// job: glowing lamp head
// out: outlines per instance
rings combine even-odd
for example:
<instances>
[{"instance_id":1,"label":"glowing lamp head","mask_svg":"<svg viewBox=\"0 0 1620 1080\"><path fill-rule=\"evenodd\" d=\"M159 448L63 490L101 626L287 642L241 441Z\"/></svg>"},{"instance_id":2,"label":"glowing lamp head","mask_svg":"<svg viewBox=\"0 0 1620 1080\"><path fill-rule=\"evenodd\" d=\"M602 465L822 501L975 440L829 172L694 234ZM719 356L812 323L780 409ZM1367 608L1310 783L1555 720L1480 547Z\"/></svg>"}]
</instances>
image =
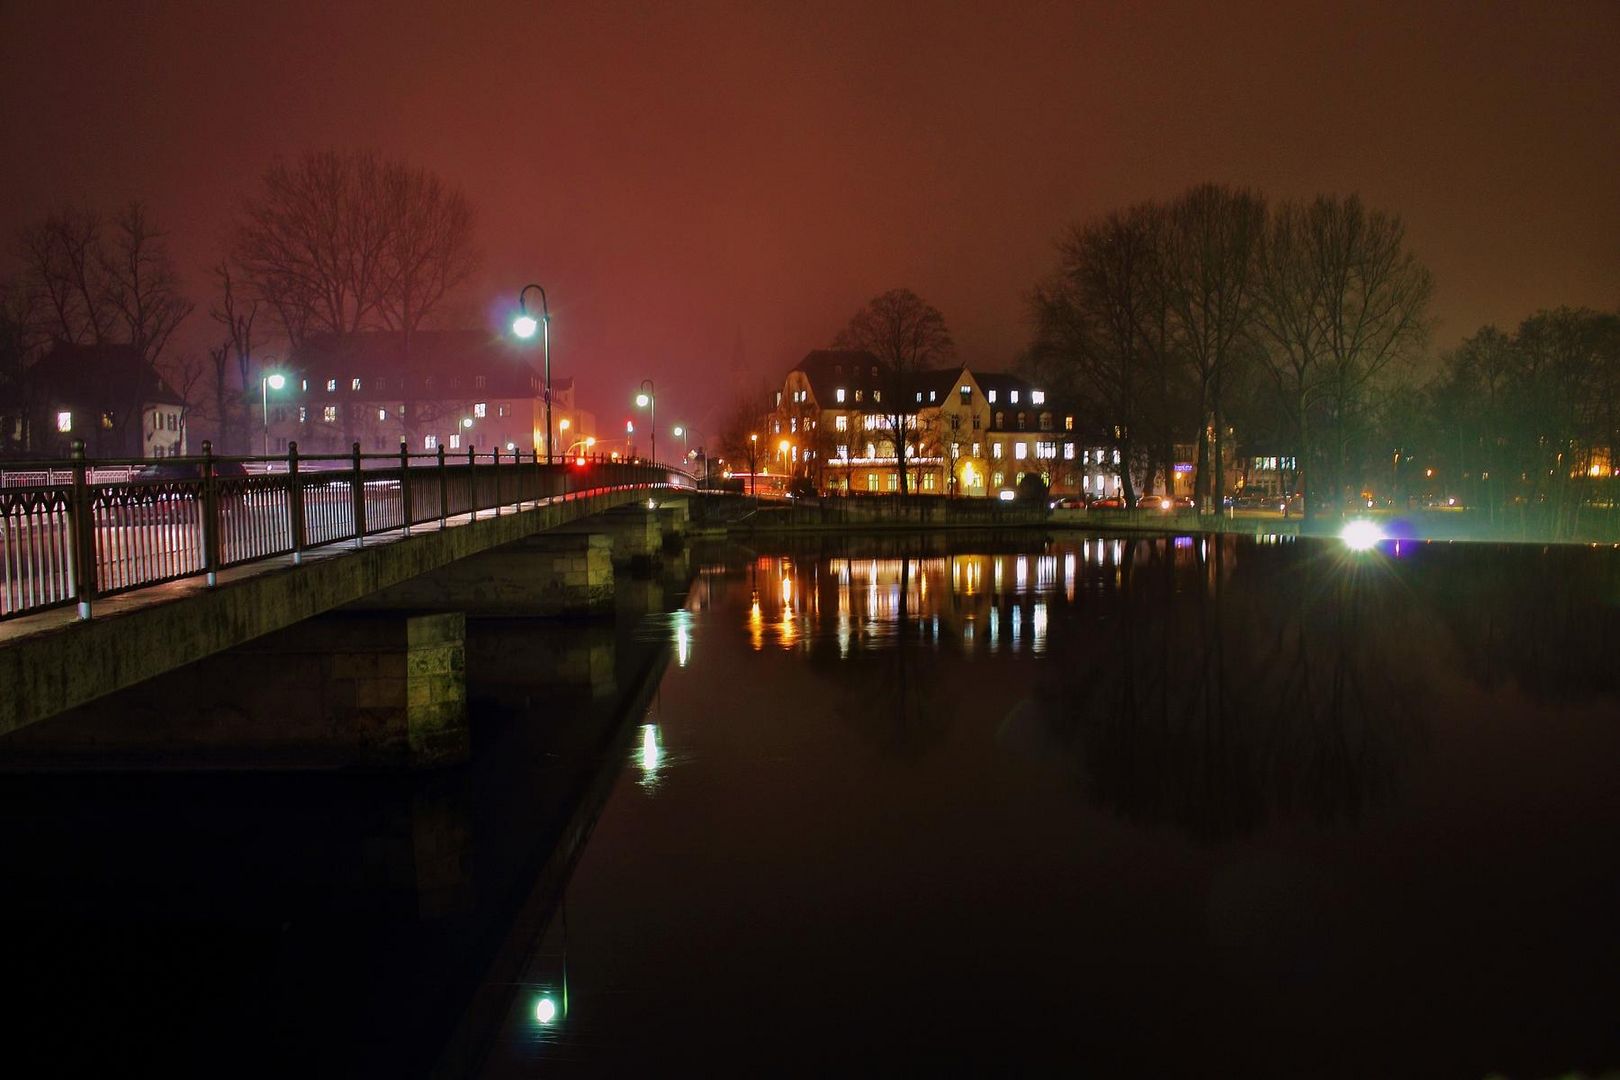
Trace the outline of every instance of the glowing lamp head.
<instances>
[{"instance_id":1,"label":"glowing lamp head","mask_svg":"<svg viewBox=\"0 0 1620 1080\"><path fill-rule=\"evenodd\" d=\"M267 376L266 383L269 389L276 390L282 390L286 384L286 377L279 373L274 373Z\"/></svg>"},{"instance_id":2,"label":"glowing lamp head","mask_svg":"<svg viewBox=\"0 0 1620 1080\"><path fill-rule=\"evenodd\" d=\"M643 392L638 394L635 399L635 403L638 407L645 408L650 404L651 398L647 393Z\"/></svg>"},{"instance_id":3,"label":"glowing lamp head","mask_svg":"<svg viewBox=\"0 0 1620 1080\"><path fill-rule=\"evenodd\" d=\"M473 420L470 418L463 418L461 422L462 427L470 429L473 425Z\"/></svg>"},{"instance_id":4,"label":"glowing lamp head","mask_svg":"<svg viewBox=\"0 0 1620 1080\"><path fill-rule=\"evenodd\" d=\"M593 437L588 437L584 440L586 447L593 447L596 443L597 440Z\"/></svg>"},{"instance_id":5,"label":"glowing lamp head","mask_svg":"<svg viewBox=\"0 0 1620 1080\"><path fill-rule=\"evenodd\" d=\"M1340 539L1351 551L1362 552L1372 549L1385 538L1378 526L1372 522L1364 520L1354 520L1347 523L1340 532Z\"/></svg>"},{"instance_id":6,"label":"glowing lamp head","mask_svg":"<svg viewBox=\"0 0 1620 1080\"><path fill-rule=\"evenodd\" d=\"M543 996L536 1001L534 1013L536 1022L541 1025L551 1025L557 1017L557 1006L554 1000L549 996Z\"/></svg>"},{"instance_id":7,"label":"glowing lamp head","mask_svg":"<svg viewBox=\"0 0 1620 1080\"><path fill-rule=\"evenodd\" d=\"M512 325L513 332L517 337L525 339L532 338L539 328L538 320L526 314L522 314L514 319Z\"/></svg>"},{"instance_id":8,"label":"glowing lamp head","mask_svg":"<svg viewBox=\"0 0 1620 1080\"><path fill-rule=\"evenodd\" d=\"M571 426L571 422L568 418L564 418L559 421L559 429L565 432L569 430Z\"/></svg>"},{"instance_id":9,"label":"glowing lamp head","mask_svg":"<svg viewBox=\"0 0 1620 1080\"><path fill-rule=\"evenodd\" d=\"M677 437L683 437L685 433L684 427L680 426L676 426L673 430L673 434Z\"/></svg>"}]
</instances>

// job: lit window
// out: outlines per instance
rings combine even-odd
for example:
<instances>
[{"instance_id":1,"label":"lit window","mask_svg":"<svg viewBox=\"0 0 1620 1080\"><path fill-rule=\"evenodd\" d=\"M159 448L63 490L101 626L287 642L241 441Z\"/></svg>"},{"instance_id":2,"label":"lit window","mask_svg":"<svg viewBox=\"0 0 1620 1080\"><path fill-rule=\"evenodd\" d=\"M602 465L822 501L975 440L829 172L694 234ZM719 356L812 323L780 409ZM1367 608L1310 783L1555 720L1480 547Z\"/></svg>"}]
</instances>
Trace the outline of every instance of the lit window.
<instances>
[{"instance_id":1,"label":"lit window","mask_svg":"<svg viewBox=\"0 0 1620 1080\"><path fill-rule=\"evenodd\" d=\"M874 443L869 442L866 447L866 457L873 460L876 456L876 447Z\"/></svg>"},{"instance_id":2,"label":"lit window","mask_svg":"<svg viewBox=\"0 0 1620 1080\"><path fill-rule=\"evenodd\" d=\"M976 458L981 457L981 444L977 443L973 443L972 446L971 456Z\"/></svg>"},{"instance_id":3,"label":"lit window","mask_svg":"<svg viewBox=\"0 0 1620 1080\"><path fill-rule=\"evenodd\" d=\"M916 391L915 398L916 402L920 403L922 400L922 395L921 391Z\"/></svg>"},{"instance_id":4,"label":"lit window","mask_svg":"<svg viewBox=\"0 0 1620 1080\"><path fill-rule=\"evenodd\" d=\"M1037 405L1044 404L1045 399L1045 395L1044 391L1038 390L1032 390L1030 396L1031 403Z\"/></svg>"},{"instance_id":5,"label":"lit window","mask_svg":"<svg viewBox=\"0 0 1620 1080\"><path fill-rule=\"evenodd\" d=\"M881 402L881 390L873 390L873 400L876 402ZM858 401L858 395L857 398Z\"/></svg>"},{"instance_id":6,"label":"lit window","mask_svg":"<svg viewBox=\"0 0 1620 1080\"><path fill-rule=\"evenodd\" d=\"M497 417L505 417L509 415L509 406L503 404L497 405Z\"/></svg>"},{"instance_id":7,"label":"lit window","mask_svg":"<svg viewBox=\"0 0 1620 1080\"><path fill-rule=\"evenodd\" d=\"M328 423L335 422L337 418L337 408L334 406L326 406L323 410L323 420Z\"/></svg>"},{"instance_id":8,"label":"lit window","mask_svg":"<svg viewBox=\"0 0 1620 1080\"><path fill-rule=\"evenodd\" d=\"M112 430L114 426L114 415L110 412L103 412L101 415L101 427L105 430Z\"/></svg>"},{"instance_id":9,"label":"lit window","mask_svg":"<svg viewBox=\"0 0 1620 1080\"><path fill-rule=\"evenodd\" d=\"M487 403L480 402L473 405L473 415L478 418L483 418L487 417Z\"/></svg>"},{"instance_id":10,"label":"lit window","mask_svg":"<svg viewBox=\"0 0 1620 1080\"><path fill-rule=\"evenodd\" d=\"M308 387L308 379L301 379L301 389L307 393Z\"/></svg>"},{"instance_id":11,"label":"lit window","mask_svg":"<svg viewBox=\"0 0 1620 1080\"><path fill-rule=\"evenodd\" d=\"M847 444L841 444L837 446L837 456L840 458L847 459L849 455L849 449Z\"/></svg>"},{"instance_id":12,"label":"lit window","mask_svg":"<svg viewBox=\"0 0 1620 1080\"><path fill-rule=\"evenodd\" d=\"M59 433L69 433L72 429L72 414L68 411L62 411L57 413L57 417L56 426Z\"/></svg>"},{"instance_id":13,"label":"lit window","mask_svg":"<svg viewBox=\"0 0 1620 1080\"><path fill-rule=\"evenodd\" d=\"M968 385L964 385L959 388L959 392L963 399L968 399L971 395L971 387Z\"/></svg>"},{"instance_id":14,"label":"lit window","mask_svg":"<svg viewBox=\"0 0 1620 1080\"><path fill-rule=\"evenodd\" d=\"M337 383L335 379L328 379L326 388L328 392L335 392Z\"/></svg>"},{"instance_id":15,"label":"lit window","mask_svg":"<svg viewBox=\"0 0 1620 1080\"><path fill-rule=\"evenodd\" d=\"M987 390L986 397L987 401L992 404L996 403L997 399L997 392L995 389Z\"/></svg>"},{"instance_id":16,"label":"lit window","mask_svg":"<svg viewBox=\"0 0 1620 1080\"><path fill-rule=\"evenodd\" d=\"M859 388L854 391L854 402L859 403L862 399L862 392Z\"/></svg>"},{"instance_id":17,"label":"lit window","mask_svg":"<svg viewBox=\"0 0 1620 1080\"><path fill-rule=\"evenodd\" d=\"M351 382L351 390L358 391L362 388L361 378L353 378Z\"/></svg>"},{"instance_id":18,"label":"lit window","mask_svg":"<svg viewBox=\"0 0 1620 1080\"><path fill-rule=\"evenodd\" d=\"M894 492L898 487L898 476L894 472L887 475L887 489Z\"/></svg>"},{"instance_id":19,"label":"lit window","mask_svg":"<svg viewBox=\"0 0 1620 1080\"><path fill-rule=\"evenodd\" d=\"M846 398L846 389L841 387L836 389L835 394L835 401L842 404Z\"/></svg>"},{"instance_id":20,"label":"lit window","mask_svg":"<svg viewBox=\"0 0 1620 1080\"><path fill-rule=\"evenodd\" d=\"M992 476L992 486L999 487L1004 482L1004 474L1000 472L995 472Z\"/></svg>"},{"instance_id":21,"label":"lit window","mask_svg":"<svg viewBox=\"0 0 1620 1080\"><path fill-rule=\"evenodd\" d=\"M1019 391L1015 389L1009 391L1009 399L1012 404L1017 404L1019 401Z\"/></svg>"},{"instance_id":22,"label":"lit window","mask_svg":"<svg viewBox=\"0 0 1620 1080\"><path fill-rule=\"evenodd\" d=\"M933 402L937 400L937 396L936 391L930 390L929 393L929 401Z\"/></svg>"},{"instance_id":23,"label":"lit window","mask_svg":"<svg viewBox=\"0 0 1620 1080\"><path fill-rule=\"evenodd\" d=\"M301 423L307 422L307 408L303 406L298 406L298 421Z\"/></svg>"},{"instance_id":24,"label":"lit window","mask_svg":"<svg viewBox=\"0 0 1620 1080\"><path fill-rule=\"evenodd\" d=\"M1021 460L1025 459L1027 452L1027 445L1021 441L1014 444L1014 459Z\"/></svg>"},{"instance_id":25,"label":"lit window","mask_svg":"<svg viewBox=\"0 0 1620 1080\"><path fill-rule=\"evenodd\" d=\"M952 442L950 445L951 449L950 452L953 459L961 456L961 443Z\"/></svg>"},{"instance_id":26,"label":"lit window","mask_svg":"<svg viewBox=\"0 0 1620 1080\"><path fill-rule=\"evenodd\" d=\"M790 433L797 433L798 429L798 418L793 416L790 420Z\"/></svg>"},{"instance_id":27,"label":"lit window","mask_svg":"<svg viewBox=\"0 0 1620 1080\"><path fill-rule=\"evenodd\" d=\"M385 409L379 409L377 413L377 419L384 422L387 418L387 413Z\"/></svg>"},{"instance_id":28,"label":"lit window","mask_svg":"<svg viewBox=\"0 0 1620 1080\"><path fill-rule=\"evenodd\" d=\"M1002 457L1003 448L1002 444L997 443L991 445L991 458L999 461Z\"/></svg>"},{"instance_id":29,"label":"lit window","mask_svg":"<svg viewBox=\"0 0 1620 1080\"><path fill-rule=\"evenodd\" d=\"M778 407L782 402L782 395L779 390L775 395L775 403Z\"/></svg>"},{"instance_id":30,"label":"lit window","mask_svg":"<svg viewBox=\"0 0 1620 1080\"><path fill-rule=\"evenodd\" d=\"M1064 449L1063 456L1065 460L1073 460L1075 457L1075 447L1072 443L1064 445Z\"/></svg>"},{"instance_id":31,"label":"lit window","mask_svg":"<svg viewBox=\"0 0 1620 1080\"><path fill-rule=\"evenodd\" d=\"M1072 431L1074 427L1074 417L1071 415L1065 415L1065 430Z\"/></svg>"},{"instance_id":32,"label":"lit window","mask_svg":"<svg viewBox=\"0 0 1620 1080\"><path fill-rule=\"evenodd\" d=\"M835 430L840 432L848 430L848 416L841 414L835 417Z\"/></svg>"},{"instance_id":33,"label":"lit window","mask_svg":"<svg viewBox=\"0 0 1620 1080\"><path fill-rule=\"evenodd\" d=\"M459 449L461 444L461 437L459 433L455 434L452 434L449 439L449 449Z\"/></svg>"},{"instance_id":34,"label":"lit window","mask_svg":"<svg viewBox=\"0 0 1620 1080\"><path fill-rule=\"evenodd\" d=\"M435 435L428 435L424 437L424 449L433 450L438 447L438 437Z\"/></svg>"}]
</instances>

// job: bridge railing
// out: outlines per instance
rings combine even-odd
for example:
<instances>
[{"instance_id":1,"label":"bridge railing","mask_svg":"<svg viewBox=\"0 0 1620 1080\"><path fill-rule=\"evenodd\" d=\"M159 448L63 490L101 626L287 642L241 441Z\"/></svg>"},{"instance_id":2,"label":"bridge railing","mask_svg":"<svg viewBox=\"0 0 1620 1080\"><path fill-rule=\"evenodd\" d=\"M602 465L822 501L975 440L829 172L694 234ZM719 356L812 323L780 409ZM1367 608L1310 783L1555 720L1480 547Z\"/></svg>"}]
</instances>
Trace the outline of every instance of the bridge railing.
<instances>
[{"instance_id":1,"label":"bridge railing","mask_svg":"<svg viewBox=\"0 0 1620 1080\"><path fill-rule=\"evenodd\" d=\"M77 442L70 461L38 463L22 482L0 486L0 620L76 603L81 618L89 618L94 599L201 574L213 585L220 570L290 554L296 562L308 550L508 506L576 496L602 490L657 486L695 488L695 478L681 470L648 462L584 458L547 462L534 452L469 450L453 453L362 453L357 443L349 455L300 455L295 442L285 457L217 457L205 441L203 455L143 462L90 462Z\"/></svg>"}]
</instances>

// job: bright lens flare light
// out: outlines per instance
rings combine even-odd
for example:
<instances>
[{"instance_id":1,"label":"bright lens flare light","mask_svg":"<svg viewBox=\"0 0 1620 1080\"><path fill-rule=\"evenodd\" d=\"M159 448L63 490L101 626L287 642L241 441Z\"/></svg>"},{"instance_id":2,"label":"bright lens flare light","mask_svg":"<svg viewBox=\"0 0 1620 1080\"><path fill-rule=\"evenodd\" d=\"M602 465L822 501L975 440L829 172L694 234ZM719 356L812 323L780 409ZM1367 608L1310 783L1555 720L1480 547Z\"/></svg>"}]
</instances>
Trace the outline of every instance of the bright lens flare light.
<instances>
[{"instance_id":1,"label":"bright lens flare light","mask_svg":"<svg viewBox=\"0 0 1620 1080\"><path fill-rule=\"evenodd\" d=\"M282 374L276 373L268 376L266 380L269 389L276 390L282 390L286 383L286 378Z\"/></svg>"},{"instance_id":2,"label":"bright lens flare light","mask_svg":"<svg viewBox=\"0 0 1620 1080\"><path fill-rule=\"evenodd\" d=\"M557 1013L557 1007L553 999L548 996L539 999L536 1003L534 1013L536 1022L542 1025L549 1025L555 1020Z\"/></svg>"},{"instance_id":3,"label":"bright lens flare light","mask_svg":"<svg viewBox=\"0 0 1620 1080\"><path fill-rule=\"evenodd\" d=\"M513 333L520 338L528 339L534 336L538 329L538 321L529 315L521 315L513 320L512 327Z\"/></svg>"},{"instance_id":4,"label":"bright lens flare light","mask_svg":"<svg viewBox=\"0 0 1620 1080\"><path fill-rule=\"evenodd\" d=\"M1352 520L1341 529L1340 538L1351 551L1361 552L1369 550L1386 538L1377 525L1367 520Z\"/></svg>"}]
</instances>

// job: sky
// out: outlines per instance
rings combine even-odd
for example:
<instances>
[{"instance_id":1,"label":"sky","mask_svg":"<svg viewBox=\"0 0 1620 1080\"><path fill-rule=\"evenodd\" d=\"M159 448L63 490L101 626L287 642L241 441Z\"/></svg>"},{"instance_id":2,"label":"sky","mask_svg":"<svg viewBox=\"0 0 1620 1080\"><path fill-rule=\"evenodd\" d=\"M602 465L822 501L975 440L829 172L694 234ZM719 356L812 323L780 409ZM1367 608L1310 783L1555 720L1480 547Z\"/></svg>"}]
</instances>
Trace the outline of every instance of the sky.
<instances>
[{"instance_id":1,"label":"sky","mask_svg":"<svg viewBox=\"0 0 1620 1080\"><path fill-rule=\"evenodd\" d=\"M824 346L866 300L894 286L909 286L944 312L964 361L991 371L1011 366L1027 340L1026 295L1054 263L1054 241L1069 224L1209 180L1256 188L1273 201L1352 191L1406 221L1410 247L1437 275L1435 346L1443 349L1488 321L1508 326L1542 306L1620 304L1620 3L1578 3L1116 4L786 3L256 2L137 3L0 0L0 237L69 202L108 208L141 198L163 227L200 313L235 216L268 164L314 149L374 148L442 174L475 203L484 263L467 293L476 313L498 331L525 282L543 283L552 302L554 374L578 376L581 403L610 428L643 378L656 380L661 417L712 425L738 393L778 381L807 350ZM198 350L214 333L199 313L179 343Z\"/></svg>"}]
</instances>

